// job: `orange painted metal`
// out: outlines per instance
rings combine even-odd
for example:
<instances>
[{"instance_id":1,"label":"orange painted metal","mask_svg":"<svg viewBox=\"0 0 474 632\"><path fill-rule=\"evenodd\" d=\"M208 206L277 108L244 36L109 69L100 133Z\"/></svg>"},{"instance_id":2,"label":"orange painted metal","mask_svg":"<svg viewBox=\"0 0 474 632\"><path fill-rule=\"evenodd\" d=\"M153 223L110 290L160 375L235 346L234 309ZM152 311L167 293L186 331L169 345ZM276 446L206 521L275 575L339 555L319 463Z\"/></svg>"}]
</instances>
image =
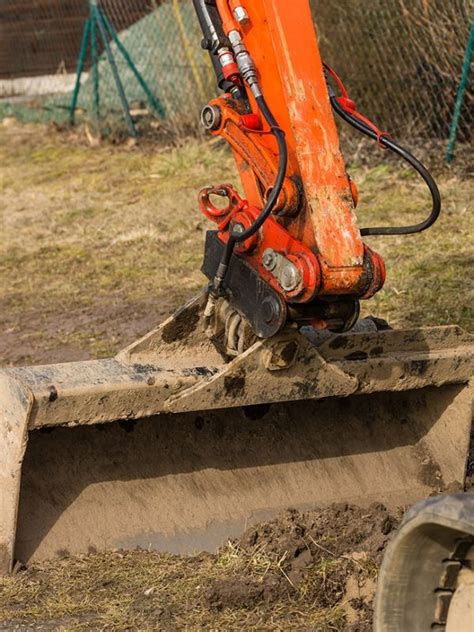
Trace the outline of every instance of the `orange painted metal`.
<instances>
[{"instance_id":1,"label":"orange painted metal","mask_svg":"<svg viewBox=\"0 0 474 632\"><path fill-rule=\"evenodd\" d=\"M303 276L310 285L296 296L286 295L287 302L305 302L315 297L344 296L368 298L382 288L385 278L384 261L362 242L354 211L357 200L357 189L348 176L340 149L338 135L330 104L323 67L308 0L255 0L244 2L249 19L241 24L236 23L232 11L240 2L225 0L216 1L226 35L237 29L256 66L263 94L279 126L285 133L289 156L286 181L272 217L258 233L258 245L240 255L245 256L265 279L269 275L262 270L260 255L267 248L283 247L279 229L286 231L291 249L277 251L286 256L293 255L298 247L305 258L309 249L317 261L312 274ZM262 131L244 126L242 106L228 94L211 101L222 113L220 127L211 133L225 139L233 149L249 209L261 209L277 172L278 153L275 139L264 121ZM221 238L226 241L226 232L232 229L235 213L242 211L229 209L230 220L221 231ZM254 114L259 110L249 90L249 99Z\"/></svg>"},{"instance_id":2,"label":"orange painted metal","mask_svg":"<svg viewBox=\"0 0 474 632\"><path fill-rule=\"evenodd\" d=\"M211 133L226 140L232 148L238 165L240 175L248 201L252 205L263 207L265 193L274 183L278 167L278 157L273 136L264 130L256 130L245 127L245 113L229 94L210 101L210 105L219 107L221 114L221 122L219 127ZM298 170L294 156L290 161L288 172L281 195L275 208L275 213L293 214L299 209L301 197L297 186L289 176Z\"/></svg>"},{"instance_id":3,"label":"orange painted metal","mask_svg":"<svg viewBox=\"0 0 474 632\"><path fill-rule=\"evenodd\" d=\"M321 286L321 272L318 258L311 249L292 237L277 221L275 217L270 217L264 224L259 232L236 247L236 253L249 259L261 277L278 292L282 291L276 279L262 264L263 255L266 249L270 248L285 255L297 268L302 282L293 290L286 293L287 302L306 303L315 298ZM221 240L227 242L229 235L229 229L236 224L240 224L246 229L255 221L260 212L258 208L249 205L248 201L241 198L231 185L223 185L219 187L207 187L200 192L199 202L201 210L206 217L217 223ZM211 195L223 195L224 191L230 203L222 208L214 206L211 199Z\"/></svg>"},{"instance_id":4,"label":"orange painted metal","mask_svg":"<svg viewBox=\"0 0 474 632\"><path fill-rule=\"evenodd\" d=\"M223 29L226 34L233 30L239 30L236 22L233 17L232 12L228 0L216 0L216 5L222 20L222 25Z\"/></svg>"}]
</instances>

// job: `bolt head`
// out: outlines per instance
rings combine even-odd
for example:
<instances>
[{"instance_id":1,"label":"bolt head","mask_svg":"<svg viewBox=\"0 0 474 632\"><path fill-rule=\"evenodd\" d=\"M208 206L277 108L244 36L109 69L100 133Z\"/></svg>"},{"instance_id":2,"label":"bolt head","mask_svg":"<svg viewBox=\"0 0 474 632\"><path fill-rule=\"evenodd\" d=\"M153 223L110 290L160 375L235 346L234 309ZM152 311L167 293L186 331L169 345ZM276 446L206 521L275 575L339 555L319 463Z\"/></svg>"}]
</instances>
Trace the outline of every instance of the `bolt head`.
<instances>
[{"instance_id":1,"label":"bolt head","mask_svg":"<svg viewBox=\"0 0 474 632\"><path fill-rule=\"evenodd\" d=\"M246 10L243 6L239 6L234 9L234 14L235 18L238 22L242 24L248 21L250 19Z\"/></svg>"},{"instance_id":2,"label":"bolt head","mask_svg":"<svg viewBox=\"0 0 474 632\"><path fill-rule=\"evenodd\" d=\"M208 105L203 108L201 115L201 122L204 128L209 131L218 129L221 123L222 115L220 109L216 106Z\"/></svg>"},{"instance_id":3,"label":"bolt head","mask_svg":"<svg viewBox=\"0 0 474 632\"><path fill-rule=\"evenodd\" d=\"M275 252L271 249L267 249L263 254L262 259L262 263L265 268L266 269L270 271L274 269L276 265L277 261L277 259L275 255Z\"/></svg>"},{"instance_id":4,"label":"bolt head","mask_svg":"<svg viewBox=\"0 0 474 632\"><path fill-rule=\"evenodd\" d=\"M262 304L262 317L264 322L269 325L273 322L275 318L278 318L279 308L278 303L271 297L267 297Z\"/></svg>"},{"instance_id":5,"label":"bolt head","mask_svg":"<svg viewBox=\"0 0 474 632\"><path fill-rule=\"evenodd\" d=\"M287 292L293 291L297 288L300 282L300 275L298 270L294 264L289 261L285 266L281 273L280 279L280 284L283 290Z\"/></svg>"}]
</instances>

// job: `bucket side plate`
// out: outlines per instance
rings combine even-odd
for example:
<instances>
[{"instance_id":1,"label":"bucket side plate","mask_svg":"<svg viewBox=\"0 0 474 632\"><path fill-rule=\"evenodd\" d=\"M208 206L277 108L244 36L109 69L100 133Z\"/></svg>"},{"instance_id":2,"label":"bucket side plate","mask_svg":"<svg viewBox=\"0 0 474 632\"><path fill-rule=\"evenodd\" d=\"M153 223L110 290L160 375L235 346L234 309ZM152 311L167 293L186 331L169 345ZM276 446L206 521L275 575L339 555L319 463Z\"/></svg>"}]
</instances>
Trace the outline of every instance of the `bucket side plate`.
<instances>
[{"instance_id":1,"label":"bucket side plate","mask_svg":"<svg viewBox=\"0 0 474 632\"><path fill-rule=\"evenodd\" d=\"M0 374L0 522L0 574L10 573L12 566L21 478L21 470L28 437L28 419L33 401L33 397L29 389L13 378L4 374Z\"/></svg>"}]
</instances>

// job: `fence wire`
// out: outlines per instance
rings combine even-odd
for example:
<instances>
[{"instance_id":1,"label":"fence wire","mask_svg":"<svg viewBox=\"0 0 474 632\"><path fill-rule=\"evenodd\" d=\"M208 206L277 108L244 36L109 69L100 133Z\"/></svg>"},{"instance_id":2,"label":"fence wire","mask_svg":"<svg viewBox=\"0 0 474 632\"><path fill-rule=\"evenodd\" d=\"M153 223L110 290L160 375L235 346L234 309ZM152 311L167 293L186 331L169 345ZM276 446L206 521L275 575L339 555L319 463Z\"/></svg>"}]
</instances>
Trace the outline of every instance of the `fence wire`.
<instances>
[{"instance_id":1,"label":"fence wire","mask_svg":"<svg viewBox=\"0 0 474 632\"><path fill-rule=\"evenodd\" d=\"M448 137L465 50L474 11L474 0L315 0L313 4L315 21L323 56L338 72L361 111L395 134L440 139ZM0 9L0 117L11 116L24 120L50 120L61 123L67 120L82 32L89 10L87 0L4 0ZM171 125L184 131L196 126L196 119L203 104L216 93L215 81L207 55L200 48L201 33L190 0L99 0L98 4L118 31L122 43L163 109L164 120L155 121L157 125ZM99 40L100 101L102 124L113 121L118 125L125 125L112 73L102 45ZM147 100L130 67L112 42L111 46L133 115L137 117L152 116ZM78 104L80 119L87 121L93 118L93 82L89 57L85 67ZM474 105L472 80L462 106L458 139L467 142L471 141Z\"/></svg>"},{"instance_id":2,"label":"fence wire","mask_svg":"<svg viewBox=\"0 0 474 632\"><path fill-rule=\"evenodd\" d=\"M325 57L338 71L350 88L350 92L367 115L380 123L380 127L397 133L423 135L428 137L447 138L463 63L464 54L474 13L474 3L470 0L332 0L318 3L316 14L321 47ZM472 88L465 97L459 139L468 140L472 131L474 96Z\"/></svg>"}]
</instances>

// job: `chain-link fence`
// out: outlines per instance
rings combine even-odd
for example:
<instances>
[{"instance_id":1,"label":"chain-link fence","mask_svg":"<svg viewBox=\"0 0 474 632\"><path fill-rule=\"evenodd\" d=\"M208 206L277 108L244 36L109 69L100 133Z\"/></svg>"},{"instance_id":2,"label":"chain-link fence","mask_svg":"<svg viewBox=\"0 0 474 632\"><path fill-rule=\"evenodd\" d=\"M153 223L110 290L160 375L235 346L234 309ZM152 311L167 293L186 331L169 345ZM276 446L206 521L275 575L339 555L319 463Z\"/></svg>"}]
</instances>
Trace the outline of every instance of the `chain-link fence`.
<instances>
[{"instance_id":1,"label":"chain-link fence","mask_svg":"<svg viewBox=\"0 0 474 632\"><path fill-rule=\"evenodd\" d=\"M470 0L331 0L317 3L316 14L321 47L327 60L334 66L350 88L350 93L359 103L362 110L370 117L379 121L382 128L405 134L410 132L440 138L447 138L463 64L465 50L474 13L474 3ZM460 137L467 140L472 128L474 105L474 94L472 90L466 94L462 111Z\"/></svg>"},{"instance_id":2,"label":"chain-link fence","mask_svg":"<svg viewBox=\"0 0 474 632\"><path fill-rule=\"evenodd\" d=\"M474 9L473 0L314 0L314 12L323 56L338 72L362 111L379 123L380 127L399 134L441 139L448 137ZM200 45L201 35L190 0L99 0L98 5L115 28L132 62L131 67L112 40L110 48L133 115L138 117L153 113L145 92L136 77L136 69L161 106L156 125L175 126L187 130L195 121L201 105L215 93L215 83L210 64ZM0 117L10 115L26 120L67 120L83 29L89 13L89 0L4 0L0 8ZM112 68L97 29L97 73L92 72L93 50L87 49L78 104L79 119L92 119L97 108L97 80L99 88L101 121L123 121L123 113ZM461 110L458 140L469 142L472 132L474 98L472 88L466 93Z\"/></svg>"},{"instance_id":3,"label":"chain-link fence","mask_svg":"<svg viewBox=\"0 0 474 632\"><path fill-rule=\"evenodd\" d=\"M111 53L133 117L138 118L155 114L143 88L144 81L159 105L158 111L160 124L188 129L188 124L195 121L200 108L215 92L215 82L207 56L200 48L201 33L190 1L176 0L100 0L96 3L102 14L118 34L125 56L106 32ZM90 13L90 3L86 0L29 0L29 8L25 11L20 0L8 0L8 11L0 9L0 25L13 27L16 49L0 42L0 117L12 116L25 121L55 121L62 124L68 120L83 36ZM76 120L93 120L95 113L95 88L98 81L100 119L103 125L124 123L123 111L113 67L107 54L98 24L94 24L95 33L88 37L76 114ZM95 40L98 59L96 75L93 66L92 36ZM142 81L137 80L137 71Z\"/></svg>"}]
</instances>

